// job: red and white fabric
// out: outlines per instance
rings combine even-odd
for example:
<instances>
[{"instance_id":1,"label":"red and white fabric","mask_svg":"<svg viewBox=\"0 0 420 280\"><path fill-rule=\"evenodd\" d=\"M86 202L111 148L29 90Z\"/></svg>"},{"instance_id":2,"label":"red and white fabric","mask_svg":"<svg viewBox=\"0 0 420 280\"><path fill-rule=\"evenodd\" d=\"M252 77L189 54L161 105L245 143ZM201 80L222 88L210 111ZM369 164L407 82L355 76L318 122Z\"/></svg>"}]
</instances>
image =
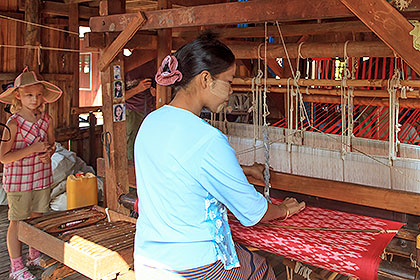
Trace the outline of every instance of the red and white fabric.
<instances>
[{"instance_id":1,"label":"red and white fabric","mask_svg":"<svg viewBox=\"0 0 420 280\"><path fill-rule=\"evenodd\" d=\"M33 154L14 162L4 164L3 173L3 187L6 192L18 192L44 189L50 186L52 182L52 173L51 162L47 163L42 163L38 157L39 153L33 153ZM33 123L26 120L20 115L18 113L11 116L9 120L14 119L17 123L17 130L15 139L11 151L19 150L32 145L38 137L40 142L48 142L48 137L49 117L46 113L42 113L41 117L37 122Z\"/></svg>"},{"instance_id":2,"label":"red and white fabric","mask_svg":"<svg viewBox=\"0 0 420 280\"><path fill-rule=\"evenodd\" d=\"M343 232L319 230L287 229L272 227L265 225L256 225L252 227L244 227L232 216L229 220L233 239L237 242L308 264L346 275L368 280L376 279L381 254L396 232L386 233L358 232ZM402 227L402 223L330 210L311 207L307 207L304 211L282 222L276 220L268 223L273 224L303 227L317 227L342 229L385 230L397 231ZM278 204L280 200L273 200L273 203Z\"/></svg>"}]
</instances>

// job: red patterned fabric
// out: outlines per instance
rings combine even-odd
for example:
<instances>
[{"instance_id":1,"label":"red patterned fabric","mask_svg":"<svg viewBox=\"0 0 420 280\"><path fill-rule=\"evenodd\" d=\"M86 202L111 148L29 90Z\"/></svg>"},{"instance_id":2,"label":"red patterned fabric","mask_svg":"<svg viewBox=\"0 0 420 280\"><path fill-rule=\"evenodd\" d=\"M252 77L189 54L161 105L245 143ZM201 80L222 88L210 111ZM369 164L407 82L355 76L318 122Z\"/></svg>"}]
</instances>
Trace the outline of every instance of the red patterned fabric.
<instances>
[{"instance_id":1,"label":"red patterned fabric","mask_svg":"<svg viewBox=\"0 0 420 280\"><path fill-rule=\"evenodd\" d=\"M265 225L258 225L251 227L245 227L232 217L229 221L233 238L237 242L308 264L364 280L376 279L380 260L380 256L384 249L396 233L339 232L315 230L287 229L272 227ZM304 227L315 227L349 229L363 229L400 230L402 223L330 210L311 207L307 207L304 211L282 222L278 221L271 221L270 224L277 224ZM278 204L279 200L273 200L273 203Z\"/></svg>"}]
</instances>

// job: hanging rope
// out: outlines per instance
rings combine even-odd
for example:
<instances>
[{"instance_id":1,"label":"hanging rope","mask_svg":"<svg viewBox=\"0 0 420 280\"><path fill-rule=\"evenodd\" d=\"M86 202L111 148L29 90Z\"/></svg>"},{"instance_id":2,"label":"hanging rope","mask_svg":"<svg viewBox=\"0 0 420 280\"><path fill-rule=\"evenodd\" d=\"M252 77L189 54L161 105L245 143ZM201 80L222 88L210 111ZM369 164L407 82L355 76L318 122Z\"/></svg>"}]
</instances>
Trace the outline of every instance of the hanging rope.
<instances>
[{"instance_id":1,"label":"hanging rope","mask_svg":"<svg viewBox=\"0 0 420 280\"><path fill-rule=\"evenodd\" d=\"M397 94L397 90L402 87L400 81L400 72L397 65L397 57L395 57L394 69L394 73L391 79L389 79L387 84L387 88L389 95L389 165L392 166L395 159L397 155L399 142L398 139L398 133L400 130L398 122L399 108L399 104Z\"/></svg>"},{"instance_id":2,"label":"hanging rope","mask_svg":"<svg viewBox=\"0 0 420 280\"><path fill-rule=\"evenodd\" d=\"M267 33L267 22L265 22L265 32L264 55L264 81L263 104L263 136L264 154L265 158L264 181L265 186L264 189L264 195L267 201L271 204L270 193L270 171L269 158L270 160L269 151L270 146L269 142L268 129L267 117L270 113L268 109L267 100L267 44L268 38Z\"/></svg>"},{"instance_id":3,"label":"hanging rope","mask_svg":"<svg viewBox=\"0 0 420 280\"><path fill-rule=\"evenodd\" d=\"M349 68L349 58L347 54L347 46L350 41L346 41L344 45L344 66L342 75L340 91L341 105L341 118L342 126L341 143L342 147L341 151L342 157L344 160L344 155L350 151L353 126L353 97L352 90L350 93L347 85L347 81L351 76Z\"/></svg>"},{"instance_id":4,"label":"hanging rope","mask_svg":"<svg viewBox=\"0 0 420 280\"><path fill-rule=\"evenodd\" d=\"M57 28L49 26L31 22L14 18L3 15L0 14L0 18L3 18L9 20L27 24L30 25L36 26L38 27L52 30L66 33L79 36L79 33L67 30Z\"/></svg>"},{"instance_id":5,"label":"hanging rope","mask_svg":"<svg viewBox=\"0 0 420 280\"><path fill-rule=\"evenodd\" d=\"M39 45L40 46L28 45L21 46L17 45L8 45L0 44L0 49L1 47L8 48L29 49L36 49L43 50L56 51L75 52L79 53L81 52L85 52L85 51L74 49L59 48L53 47L47 47ZM89 51L92 53L99 53L99 51Z\"/></svg>"},{"instance_id":6,"label":"hanging rope","mask_svg":"<svg viewBox=\"0 0 420 280\"><path fill-rule=\"evenodd\" d=\"M258 71L256 76L252 78L252 105L249 110L249 112L253 111L253 137L254 161L252 162L256 162L256 152L257 148L256 144L260 134L259 131L261 125L260 116L260 101L259 103L261 92L261 78L262 78L264 74L261 70L259 60L258 63Z\"/></svg>"}]
</instances>

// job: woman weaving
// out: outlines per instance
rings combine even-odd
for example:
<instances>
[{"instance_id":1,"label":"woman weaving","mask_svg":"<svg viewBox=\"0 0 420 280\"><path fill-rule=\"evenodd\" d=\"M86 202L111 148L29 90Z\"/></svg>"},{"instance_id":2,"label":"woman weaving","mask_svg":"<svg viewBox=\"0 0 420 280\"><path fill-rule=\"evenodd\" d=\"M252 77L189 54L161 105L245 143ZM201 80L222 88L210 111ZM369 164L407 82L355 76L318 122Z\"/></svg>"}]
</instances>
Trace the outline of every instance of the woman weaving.
<instances>
[{"instance_id":1,"label":"woman weaving","mask_svg":"<svg viewBox=\"0 0 420 280\"><path fill-rule=\"evenodd\" d=\"M248 183L244 173L261 179L261 171L257 166L241 168L225 135L198 117L204 107L214 112L220 112L226 104L232 91L231 85L236 69L235 58L231 50L208 32L165 58L155 78L158 84L173 87L176 95L172 102L153 112L145 119L138 133L135 144L135 163L139 202L139 217L137 223L135 247L135 265L136 279L275 279L273 271L265 259L249 251L242 246L233 242L227 220L227 208L244 226L251 226L259 222L278 218L286 219L305 208L304 202L300 203L289 197L280 205L272 205Z\"/></svg>"}]
</instances>

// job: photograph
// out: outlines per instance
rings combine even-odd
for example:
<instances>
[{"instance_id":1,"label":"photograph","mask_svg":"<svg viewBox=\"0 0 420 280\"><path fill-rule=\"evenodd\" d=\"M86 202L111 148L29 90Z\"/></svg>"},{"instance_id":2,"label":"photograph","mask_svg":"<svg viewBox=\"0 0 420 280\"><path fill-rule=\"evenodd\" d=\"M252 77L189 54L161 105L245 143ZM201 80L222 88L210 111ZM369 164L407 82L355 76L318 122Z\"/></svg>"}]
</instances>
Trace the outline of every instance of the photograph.
<instances>
[{"instance_id":1,"label":"photograph","mask_svg":"<svg viewBox=\"0 0 420 280\"><path fill-rule=\"evenodd\" d=\"M121 80L121 69L120 65L114 65L113 68L114 80Z\"/></svg>"},{"instance_id":2,"label":"photograph","mask_svg":"<svg viewBox=\"0 0 420 280\"><path fill-rule=\"evenodd\" d=\"M125 104L123 103L119 104L117 104L113 105L113 116L114 122L123 121L125 120Z\"/></svg>"},{"instance_id":3,"label":"photograph","mask_svg":"<svg viewBox=\"0 0 420 280\"><path fill-rule=\"evenodd\" d=\"M115 81L114 84L114 98L119 98L123 97L123 90L122 81Z\"/></svg>"}]
</instances>

